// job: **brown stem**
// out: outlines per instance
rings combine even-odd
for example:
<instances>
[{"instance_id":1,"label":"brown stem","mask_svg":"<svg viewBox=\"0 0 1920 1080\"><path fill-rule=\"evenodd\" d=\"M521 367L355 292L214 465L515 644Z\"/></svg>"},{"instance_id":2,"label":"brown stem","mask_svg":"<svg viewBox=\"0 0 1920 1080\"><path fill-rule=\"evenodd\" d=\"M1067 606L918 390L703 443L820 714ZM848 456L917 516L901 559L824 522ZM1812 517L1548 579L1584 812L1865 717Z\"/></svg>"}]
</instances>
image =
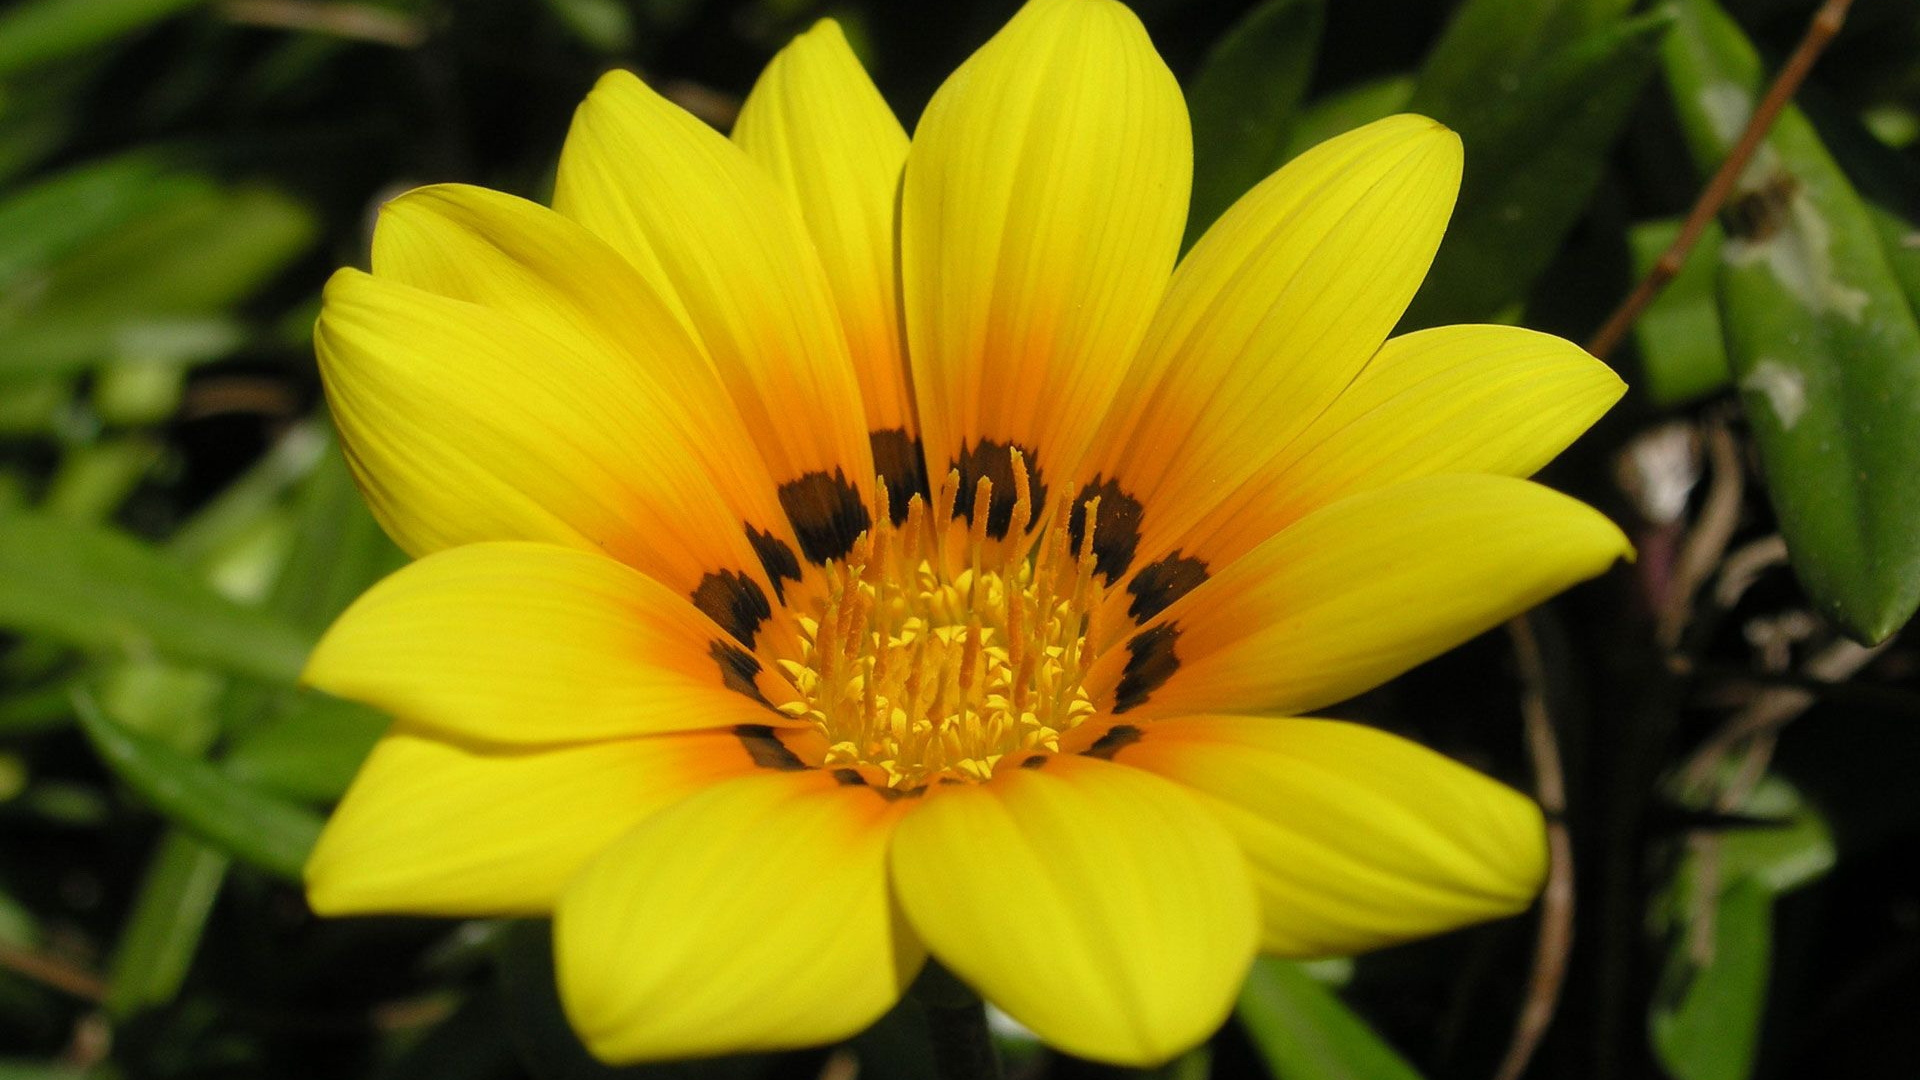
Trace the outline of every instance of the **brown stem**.
<instances>
[{"instance_id":1,"label":"brown stem","mask_svg":"<svg viewBox=\"0 0 1920 1080\"><path fill-rule=\"evenodd\" d=\"M233 23L270 28L318 33L342 38L402 48L416 48L426 40L426 30L418 20L368 4L314 0L228 0L220 8L221 15Z\"/></svg>"},{"instance_id":2,"label":"brown stem","mask_svg":"<svg viewBox=\"0 0 1920 1080\"><path fill-rule=\"evenodd\" d=\"M5 943L0 943L0 968L92 1003L103 1002L108 992L104 981L94 974L55 956Z\"/></svg>"},{"instance_id":3,"label":"brown stem","mask_svg":"<svg viewBox=\"0 0 1920 1080\"><path fill-rule=\"evenodd\" d=\"M1573 856L1570 834L1565 823L1566 801L1564 773L1547 699L1547 676L1538 640L1526 615L1521 615L1508 623L1522 685L1521 703L1528 751L1534 769L1536 797L1546 815L1549 861L1548 879L1542 894L1539 929L1527 996L1519 1014L1509 1048L1495 1075L1496 1080L1515 1080L1523 1074L1550 1025L1563 986L1572 942L1575 909Z\"/></svg>"},{"instance_id":4,"label":"brown stem","mask_svg":"<svg viewBox=\"0 0 1920 1080\"><path fill-rule=\"evenodd\" d=\"M1588 342L1587 352L1604 359L1616 349L1642 313L1681 270L1704 229L1728 199L1740 175L1787 104L1843 23L1852 0L1826 0L1814 15L1795 50L1781 68L1749 120L1743 133L1695 202L1676 237L1632 291Z\"/></svg>"},{"instance_id":5,"label":"brown stem","mask_svg":"<svg viewBox=\"0 0 1920 1080\"><path fill-rule=\"evenodd\" d=\"M1724 418L1716 415L1707 423L1706 432L1710 480L1708 493L1694 528L1688 534L1682 546L1656 621L1656 638L1669 653L1678 648L1694 611L1694 596L1718 566L1736 530L1744 495L1744 475L1738 446Z\"/></svg>"},{"instance_id":6,"label":"brown stem","mask_svg":"<svg viewBox=\"0 0 1920 1080\"><path fill-rule=\"evenodd\" d=\"M1697 748L1680 771L1681 792L1691 798L1711 789L1710 783L1725 758L1747 740L1773 734L1812 707L1819 697L1814 690L1796 686L1781 686L1768 689L1735 714ZM1851 677L1891 645L1891 640L1870 648L1842 639L1816 654L1805 666L1806 674L1820 682L1836 682Z\"/></svg>"}]
</instances>

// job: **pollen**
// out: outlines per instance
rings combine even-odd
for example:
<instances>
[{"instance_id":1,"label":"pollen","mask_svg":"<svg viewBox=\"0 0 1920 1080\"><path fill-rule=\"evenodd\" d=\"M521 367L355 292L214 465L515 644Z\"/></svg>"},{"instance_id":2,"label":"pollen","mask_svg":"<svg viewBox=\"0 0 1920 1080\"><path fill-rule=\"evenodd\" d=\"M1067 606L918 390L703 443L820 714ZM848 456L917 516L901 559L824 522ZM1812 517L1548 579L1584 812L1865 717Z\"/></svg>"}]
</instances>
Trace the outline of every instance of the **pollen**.
<instances>
[{"instance_id":1,"label":"pollen","mask_svg":"<svg viewBox=\"0 0 1920 1080\"><path fill-rule=\"evenodd\" d=\"M1099 499L1087 500L1082 543L1073 546L1065 501L1046 516L1047 527L1037 530L1026 464L1017 449L1011 451L1016 495L1012 523L1000 540L986 533L993 483L984 475L975 482L972 521L953 516L962 478L957 468L942 479L930 502L915 494L901 523L893 526L884 482L875 485L881 503L874 527L860 537L846 557L826 566L827 586L814 614L799 617L800 657L780 664L801 696L782 710L812 723L826 744L824 767L855 769L868 783L908 792L934 783L983 781L1005 762L1010 767L1059 750L1061 737L1096 711L1082 683L1091 663L1092 620L1103 596L1090 548Z\"/></svg>"}]
</instances>

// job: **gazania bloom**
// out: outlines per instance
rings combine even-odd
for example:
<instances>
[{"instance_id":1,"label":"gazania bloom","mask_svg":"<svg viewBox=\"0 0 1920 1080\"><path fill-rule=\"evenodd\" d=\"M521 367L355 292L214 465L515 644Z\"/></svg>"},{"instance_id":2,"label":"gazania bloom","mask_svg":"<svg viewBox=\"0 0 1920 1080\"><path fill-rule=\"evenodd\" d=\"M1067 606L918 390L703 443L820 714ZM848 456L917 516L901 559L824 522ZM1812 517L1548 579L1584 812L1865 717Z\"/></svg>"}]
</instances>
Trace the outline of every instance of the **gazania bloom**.
<instances>
[{"instance_id":1,"label":"gazania bloom","mask_svg":"<svg viewBox=\"0 0 1920 1080\"><path fill-rule=\"evenodd\" d=\"M1180 90L1131 13L1110 0L1034 0L945 83L909 141L831 22L818 25L773 60L728 141L622 72L606 76L579 110L559 166L553 209L470 186L426 187L387 205L375 236L372 274L343 269L330 283L316 338L327 388L355 474L386 530L418 560L360 598L318 646L307 680L395 717L311 857L308 891L321 913L552 914L562 999L586 1043L612 1061L822 1044L854 1034L888 1010L930 956L1056 1047L1109 1062L1152 1063L1202 1040L1223 1020L1252 956L1347 954L1524 909L1543 877L1543 821L1526 797L1379 730L1299 716L1367 689L1606 567L1627 550L1622 534L1590 508L1524 480L1618 398L1618 379L1571 344L1517 328L1461 325L1388 338L1436 251L1459 180L1459 140L1430 119L1394 116L1310 150L1249 193L1175 266L1190 191L1190 132Z\"/></svg>"}]
</instances>

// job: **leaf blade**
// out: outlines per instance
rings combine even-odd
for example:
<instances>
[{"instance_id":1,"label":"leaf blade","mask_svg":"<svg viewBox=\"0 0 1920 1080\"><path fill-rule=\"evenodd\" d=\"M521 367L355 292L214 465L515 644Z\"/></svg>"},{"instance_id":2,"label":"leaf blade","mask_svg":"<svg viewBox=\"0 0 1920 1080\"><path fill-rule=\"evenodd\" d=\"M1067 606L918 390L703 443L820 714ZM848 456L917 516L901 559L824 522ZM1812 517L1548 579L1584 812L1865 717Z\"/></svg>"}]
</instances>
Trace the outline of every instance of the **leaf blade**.
<instances>
[{"instance_id":1,"label":"leaf blade","mask_svg":"<svg viewBox=\"0 0 1920 1080\"><path fill-rule=\"evenodd\" d=\"M1419 1074L1330 990L1318 982L1298 963L1271 958L1255 961L1235 1010L1274 1076L1280 1080L1419 1080Z\"/></svg>"},{"instance_id":2,"label":"leaf blade","mask_svg":"<svg viewBox=\"0 0 1920 1080\"><path fill-rule=\"evenodd\" d=\"M212 763L188 756L114 723L83 692L74 698L80 725L104 762L123 780L168 818L236 858L289 881L299 881L305 861L320 832L322 820L309 811L234 781Z\"/></svg>"},{"instance_id":3,"label":"leaf blade","mask_svg":"<svg viewBox=\"0 0 1920 1080\"><path fill-rule=\"evenodd\" d=\"M1281 164L1292 122L1310 79L1324 21L1324 0L1267 0L1246 15L1215 43L1192 81L1187 95L1194 133L1194 173L1191 205L1183 247L1190 247L1214 220L1245 192Z\"/></svg>"},{"instance_id":4,"label":"leaf blade","mask_svg":"<svg viewBox=\"0 0 1920 1080\"><path fill-rule=\"evenodd\" d=\"M0 625L45 635L79 648L115 651L136 656L156 653L276 683L291 684L297 679L313 640L281 619L223 598L145 544L114 530L28 514L0 517Z\"/></svg>"},{"instance_id":5,"label":"leaf blade","mask_svg":"<svg viewBox=\"0 0 1920 1080\"><path fill-rule=\"evenodd\" d=\"M1862 642L1878 642L1896 631L1920 605L1920 328L1866 207L1798 108L1785 109L1736 186L1723 218L1728 234L1720 261L1718 291L1728 357L1769 478L1768 489L1797 574L1821 610ZM1694 155L1703 172L1717 165L1745 125L1764 77L1758 55L1734 22L1711 0L1681 0L1680 21L1665 50L1667 77Z\"/></svg>"}]
</instances>

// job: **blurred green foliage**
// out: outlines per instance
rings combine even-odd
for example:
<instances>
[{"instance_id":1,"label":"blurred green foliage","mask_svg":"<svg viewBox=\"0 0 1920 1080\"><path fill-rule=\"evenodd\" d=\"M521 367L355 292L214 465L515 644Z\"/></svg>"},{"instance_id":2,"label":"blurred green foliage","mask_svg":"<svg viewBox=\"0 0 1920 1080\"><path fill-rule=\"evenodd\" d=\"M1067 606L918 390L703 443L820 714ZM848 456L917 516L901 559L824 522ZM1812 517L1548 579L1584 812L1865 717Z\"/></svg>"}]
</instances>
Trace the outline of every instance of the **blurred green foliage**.
<instances>
[{"instance_id":1,"label":"blurred green foliage","mask_svg":"<svg viewBox=\"0 0 1920 1080\"><path fill-rule=\"evenodd\" d=\"M590 1078L608 1076L929 1077L924 1019L910 1001L843 1049L614 1071L587 1059L560 1019L542 923L313 919L296 886L304 851L385 720L293 685L308 646L352 597L403 561L362 505L329 434L307 339L331 267L364 261L371 208L407 185L451 179L543 196L570 109L602 69L627 64L721 127L767 56L817 16L836 16L909 123L942 77L1005 18L1013 0L907 5L861 0L18 0L0 11L0 1078L154 1077ZM1703 243L1615 361L1638 392L1549 476L1630 525L1641 560L1539 613L1546 693L1567 759L1578 915L1562 1003L1529 1076L1699 1079L1920 1075L1920 795L1920 652L1894 635L1920 601L1920 13L1913 0L1857 0L1849 23ZM1198 147L1190 242L1248 185L1317 140L1402 108L1427 112L1460 131L1469 156L1454 226L1405 325L1498 319L1585 338L1656 258L1815 6L1806 0L1137 0L1135 6L1190 93ZM1167 1075L1297 1079L1491 1075L1526 1004L1535 927L1523 918L1341 964L1258 964L1225 1031ZM1530 783L1513 662L1494 635L1335 711L1410 734L1523 787ZM1020 1075L1079 1077L1111 1072L1050 1054L1009 1031L1002 1047Z\"/></svg>"}]
</instances>

